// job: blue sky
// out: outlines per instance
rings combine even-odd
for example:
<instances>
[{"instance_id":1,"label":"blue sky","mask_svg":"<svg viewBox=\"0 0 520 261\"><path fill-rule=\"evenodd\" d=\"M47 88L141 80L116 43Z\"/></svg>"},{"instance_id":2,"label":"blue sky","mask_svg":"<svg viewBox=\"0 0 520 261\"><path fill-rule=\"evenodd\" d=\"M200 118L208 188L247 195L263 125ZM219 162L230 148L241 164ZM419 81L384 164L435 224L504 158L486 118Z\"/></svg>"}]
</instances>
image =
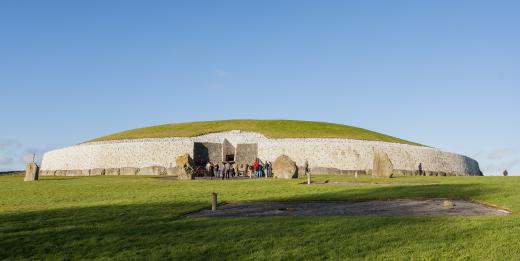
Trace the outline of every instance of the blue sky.
<instances>
[{"instance_id":1,"label":"blue sky","mask_svg":"<svg viewBox=\"0 0 520 261\"><path fill-rule=\"evenodd\" d=\"M506 168L513 174L520 174L519 106L520 84L520 1L28 1L0 1L0 170L21 169L28 155L78 143L102 135L133 128L173 122L241 118L318 120L358 126L473 157L478 160L485 174L496 175Z\"/></svg>"}]
</instances>

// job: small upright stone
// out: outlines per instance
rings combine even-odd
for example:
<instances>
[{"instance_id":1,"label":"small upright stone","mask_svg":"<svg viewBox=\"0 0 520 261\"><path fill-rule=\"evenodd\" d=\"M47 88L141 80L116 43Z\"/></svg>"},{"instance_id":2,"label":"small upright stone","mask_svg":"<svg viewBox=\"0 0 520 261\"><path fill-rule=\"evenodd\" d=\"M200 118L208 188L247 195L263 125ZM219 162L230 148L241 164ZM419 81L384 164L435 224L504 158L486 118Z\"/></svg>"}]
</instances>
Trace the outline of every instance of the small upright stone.
<instances>
[{"instance_id":1,"label":"small upright stone","mask_svg":"<svg viewBox=\"0 0 520 261\"><path fill-rule=\"evenodd\" d=\"M37 181L38 179L39 172L39 168L37 164L33 162L32 163L28 163L26 166L26 172L25 176L24 181Z\"/></svg>"}]
</instances>

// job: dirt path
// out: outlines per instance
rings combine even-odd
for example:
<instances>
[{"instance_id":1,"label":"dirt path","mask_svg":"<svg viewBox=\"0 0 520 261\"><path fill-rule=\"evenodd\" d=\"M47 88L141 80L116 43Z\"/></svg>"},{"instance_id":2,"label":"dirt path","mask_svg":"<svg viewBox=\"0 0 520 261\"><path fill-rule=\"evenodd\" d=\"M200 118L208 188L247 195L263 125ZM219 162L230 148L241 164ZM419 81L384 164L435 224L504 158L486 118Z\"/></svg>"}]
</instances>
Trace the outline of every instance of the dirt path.
<instances>
[{"instance_id":1,"label":"dirt path","mask_svg":"<svg viewBox=\"0 0 520 261\"><path fill-rule=\"evenodd\" d=\"M387 201L379 200L359 202L335 201L313 202L265 202L243 203L229 203L218 206L217 211L205 210L187 214L188 217L246 217L269 216L375 216L423 216L427 215L440 216L470 216L493 215L505 215L510 214L510 212L481 204L462 200L447 201L442 199L414 200L400 199Z\"/></svg>"}]
</instances>

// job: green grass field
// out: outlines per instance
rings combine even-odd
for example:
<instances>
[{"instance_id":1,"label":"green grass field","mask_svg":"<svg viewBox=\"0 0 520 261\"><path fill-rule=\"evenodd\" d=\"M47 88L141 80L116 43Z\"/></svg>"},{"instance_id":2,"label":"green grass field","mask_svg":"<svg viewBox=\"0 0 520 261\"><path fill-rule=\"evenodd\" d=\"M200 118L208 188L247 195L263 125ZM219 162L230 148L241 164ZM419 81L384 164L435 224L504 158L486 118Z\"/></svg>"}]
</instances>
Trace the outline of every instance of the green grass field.
<instances>
[{"instance_id":1,"label":"green grass field","mask_svg":"<svg viewBox=\"0 0 520 261\"><path fill-rule=\"evenodd\" d=\"M260 133L270 138L345 138L363 140L382 141L418 145L419 144L364 129L355 127L338 124L319 122L284 120L226 120L224 121L217 121L197 122L170 124L154 126L130 130L117 133L97 138L90 141L100 141L130 139L151 138L178 137L191 137L211 133L234 130L240 130Z\"/></svg>"},{"instance_id":2,"label":"green grass field","mask_svg":"<svg viewBox=\"0 0 520 261\"><path fill-rule=\"evenodd\" d=\"M520 177L406 177L387 180L393 182L410 183L406 185L379 186L373 185L339 186L329 185L302 185L303 180L222 180L167 181L149 177L45 177L37 182L24 182L21 176L0 177L2 196L0 203L0 260L32 259L67 260L85 259L122 260L164 259L189 260L312 260L334 259L401 260L433 259L438 260L520 260L520 211ZM186 212L209 208L210 194L213 190L218 193L220 201L241 201L340 200L385 199L398 198L464 198L502 207L514 211L510 216L467 217L285 217L237 218L187 218L182 216ZM353 181L353 177L325 176L316 180ZM375 180L368 176L357 180ZM435 184L417 185L422 182Z\"/></svg>"}]
</instances>

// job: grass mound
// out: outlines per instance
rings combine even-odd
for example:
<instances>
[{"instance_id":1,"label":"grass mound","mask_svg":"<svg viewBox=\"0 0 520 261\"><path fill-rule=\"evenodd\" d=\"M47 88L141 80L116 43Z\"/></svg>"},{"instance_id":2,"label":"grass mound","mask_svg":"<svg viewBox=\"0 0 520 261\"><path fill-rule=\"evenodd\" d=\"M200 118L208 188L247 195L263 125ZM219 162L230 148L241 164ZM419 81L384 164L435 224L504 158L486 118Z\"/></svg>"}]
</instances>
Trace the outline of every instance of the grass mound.
<instances>
[{"instance_id":1,"label":"grass mound","mask_svg":"<svg viewBox=\"0 0 520 261\"><path fill-rule=\"evenodd\" d=\"M88 142L115 140L150 138L183 137L191 137L211 133L235 130L247 131L260 133L270 138L341 138L362 140L391 142L415 145L419 144L394 137L364 129L345 125L329 123L305 121L283 120L226 120L222 121L214 121L198 122L167 124L129 130L101 137L91 140Z\"/></svg>"}]
</instances>

